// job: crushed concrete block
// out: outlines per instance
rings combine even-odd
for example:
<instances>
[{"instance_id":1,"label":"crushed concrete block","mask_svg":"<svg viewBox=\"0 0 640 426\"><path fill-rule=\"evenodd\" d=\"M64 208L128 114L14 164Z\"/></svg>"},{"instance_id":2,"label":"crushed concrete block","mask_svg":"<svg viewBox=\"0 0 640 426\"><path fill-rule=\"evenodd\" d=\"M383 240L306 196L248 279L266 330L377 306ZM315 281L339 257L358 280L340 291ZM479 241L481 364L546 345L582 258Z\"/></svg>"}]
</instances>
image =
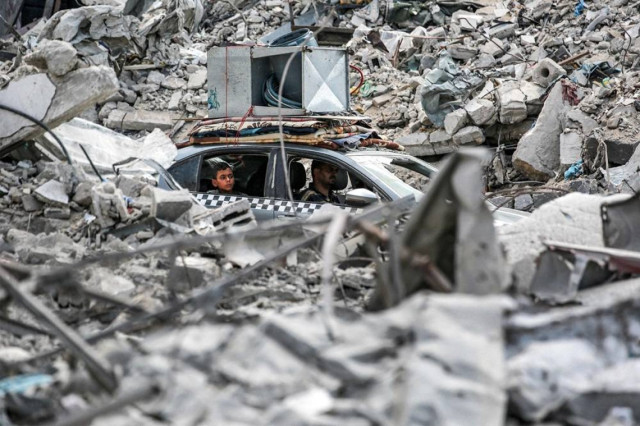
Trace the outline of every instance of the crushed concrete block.
<instances>
[{"instance_id":1,"label":"crushed concrete block","mask_svg":"<svg viewBox=\"0 0 640 426\"><path fill-rule=\"evenodd\" d=\"M147 183L133 177L126 176L121 174L116 179L115 183L116 187L122 191L124 195L133 198L137 198L141 196L142 191L147 185Z\"/></svg>"},{"instance_id":2,"label":"crushed concrete block","mask_svg":"<svg viewBox=\"0 0 640 426\"><path fill-rule=\"evenodd\" d=\"M434 154L437 155L447 154L455 151L459 148L453 142L453 138L446 131L441 129L438 129L430 134L429 141L434 151Z\"/></svg>"},{"instance_id":3,"label":"crushed concrete block","mask_svg":"<svg viewBox=\"0 0 640 426\"><path fill-rule=\"evenodd\" d=\"M581 159L582 151L582 144L583 140L580 134L573 132L563 133L560 136L560 164L564 166L569 166L575 163Z\"/></svg>"},{"instance_id":4,"label":"crushed concrete block","mask_svg":"<svg viewBox=\"0 0 640 426\"><path fill-rule=\"evenodd\" d=\"M434 155L433 150L429 143L429 133L421 132L416 133L412 133L408 135L398 138L397 141L399 143L404 147L406 152L414 156L427 156Z\"/></svg>"},{"instance_id":5,"label":"crushed concrete block","mask_svg":"<svg viewBox=\"0 0 640 426\"><path fill-rule=\"evenodd\" d=\"M21 262L28 264L42 264L46 262L54 260L58 262L65 263L71 262L77 260L83 256L85 252L85 248L81 245L76 243L69 237L61 233L39 234L37 236L28 232L15 229L10 229L7 234L7 242L12 245Z\"/></svg>"},{"instance_id":6,"label":"crushed concrete block","mask_svg":"<svg viewBox=\"0 0 640 426\"><path fill-rule=\"evenodd\" d=\"M505 39L515 35L515 31L518 25L514 23L501 23L503 24L498 24L491 27L485 30L485 33L491 38Z\"/></svg>"},{"instance_id":7,"label":"crushed concrete block","mask_svg":"<svg viewBox=\"0 0 640 426\"><path fill-rule=\"evenodd\" d=\"M498 90L498 95L500 103L499 118L500 123L505 124L514 124L526 120L528 113L527 106L525 102L526 99L524 94L519 87L512 85L505 85Z\"/></svg>"},{"instance_id":8,"label":"crushed concrete block","mask_svg":"<svg viewBox=\"0 0 640 426\"><path fill-rule=\"evenodd\" d=\"M72 201L83 207L89 207L91 204L91 190L93 186L90 182L80 182L76 188L73 196Z\"/></svg>"},{"instance_id":9,"label":"crushed concrete block","mask_svg":"<svg viewBox=\"0 0 640 426\"><path fill-rule=\"evenodd\" d=\"M166 77L160 72L156 70L153 70L149 72L149 73L146 80L147 83L152 84L159 86L162 84Z\"/></svg>"},{"instance_id":10,"label":"crushed concrete block","mask_svg":"<svg viewBox=\"0 0 640 426\"><path fill-rule=\"evenodd\" d=\"M495 110L494 104L490 101L486 99L473 99L464 107L470 118L472 123L479 126L485 124L490 121L493 116L494 116Z\"/></svg>"},{"instance_id":11,"label":"crushed concrete block","mask_svg":"<svg viewBox=\"0 0 640 426\"><path fill-rule=\"evenodd\" d=\"M174 124L173 120L175 116L173 112L136 110L127 112L116 109L111 112L108 118L105 122L106 126L113 129L124 130L137 130L135 131L146 130L151 131L157 128L163 130L167 130L172 128Z\"/></svg>"},{"instance_id":12,"label":"crushed concrete block","mask_svg":"<svg viewBox=\"0 0 640 426\"><path fill-rule=\"evenodd\" d=\"M391 94L392 93L388 93L376 97L372 99L372 102L374 106L379 107L387 103L395 98L395 95Z\"/></svg>"},{"instance_id":13,"label":"crushed concrete block","mask_svg":"<svg viewBox=\"0 0 640 426\"><path fill-rule=\"evenodd\" d=\"M159 85L163 88L173 90L185 89L187 87L187 83L184 79L172 76L169 76Z\"/></svg>"},{"instance_id":14,"label":"crushed concrete block","mask_svg":"<svg viewBox=\"0 0 640 426\"><path fill-rule=\"evenodd\" d=\"M167 106L167 109L171 111L178 110L179 108L180 102L183 96L183 92L179 90L177 91L176 91L172 94Z\"/></svg>"},{"instance_id":15,"label":"crushed concrete block","mask_svg":"<svg viewBox=\"0 0 640 426\"><path fill-rule=\"evenodd\" d=\"M638 384L640 379L640 362L636 359L632 359L602 370L595 375L590 383L579 390L581 391L565 404L560 412L559 416L565 420L569 418L582 424L603 424L608 414L617 407L626 407L630 412L629 416L632 420L640 418L640 388ZM636 422L628 423L617 423L610 423L616 425L634 424Z\"/></svg>"},{"instance_id":16,"label":"crushed concrete block","mask_svg":"<svg viewBox=\"0 0 640 426\"><path fill-rule=\"evenodd\" d=\"M191 90L198 89L203 87L207 81L207 69L203 67L197 70L193 73L189 75L189 79L187 83L187 89Z\"/></svg>"},{"instance_id":17,"label":"crushed concrete block","mask_svg":"<svg viewBox=\"0 0 640 426\"><path fill-rule=\"evenodd\" d=\"M453 143L459 146L469 144L478 145L482 144L485 140L484 134L480 128L476 126L468 126L459 130L453 137Z\"/></svg>"},{"instance_id":18,"label":"crushed concrete block","mask_svg":"<svg viewBox=\"0 0 640 426\"><path fill-rule=\"evenodd\" d=\"M193 202L191 195L187 190L173 191L168 191L157 188L152 188L152 201L150 215L155 218L173 222L192 208Z\"/></svg>"},{"instance_id":19,"label":"crushed concrete block","mask_svg":"<svg viewBox=\"0 0 640 426\"><path fill-rule=\"evenodd\" d=\"M458 109L451 112L446 115L444 121L444 128L448 134L453 135L466 125L468 121L468 117L467 112L463 109Z\"/></svg>"},{"instance_id":20,"label":"crushed concrete block","mask_svg":"<svg viewBox=\"0 0 640 426\"><path fill-rule=\"evenodd\" d=\"M535 35L530 35L524 34L520 36L520 43L524 46L528 46L535 45L536 43L536 39Z\"/></svg>"},{"instance_id":21,"label":"crushed concrete block","mask_svg":"<svg viewBox=\"0 0 640 426\"><path fill-rule=\"evenodd\" d=\"M24 62L34 66L43 71L47 71L51 74L57 76L63 76L76 68L78 64L77 53L76 49L70 43L59 40L48 40L44 39L38 46L36 50L24 57Z\"/></svg>"},{"instance_id":22,"label":"crushed concrete block","mask_svg":"<svg viewBox=\"0 0 640 426\"><path fill-rule=\"evenodd\" d=\"M514 209L522 211L529 211L534 205L533 199L531 195L529 194L523 194L516 196L514 199Z\"/></svg>"},{"instance_id":23,"label":"crushed concrete block","mask_svg":"<svg viewBox=\"0 0 640 426\"><path fill-rule=\"evenodd\" d=\"M91 206L93 215L97 218L99 224L105 228L113 226L119 222L125 222L129 216L123 193L115 186L113 182L103 182L91 188L92 205Z\"/></svg>"},{"instance_id":24,"label":"crushed concrete block","mask_svg":"<svg viewBox=\"0 0 640 426\"><path fill-rule=\"evenodd\" d=\"M584 135L589 135L595 129L599 127L598 122L577 108L574 108L567 112L564 123L563 125L565 129L581 129Z\"/></svg>"},{"instance_id":25,"label":"crushed concrete block","mask_svg":"<svg viewBox=\"0 0 640 426\"><path fill-rule=\"evenodd\" d=\"M86 171L92 169L83 151L83 147L92 160L94 165L100 170L112 171L112 164L134 157L140 157L143 152L143 157L153 159L164 167L168 167L175 157L177 149L171 139L161 129L155 129L142 139L134 140L122 134L82 119L76 118L55 128L56 133L66 147L74 162L81 164ZM37 140L53 152L58 152L59 148L54 139L46 135ZM141 163L134 163L127 167L127 172L138 171L151 171L151 168ZM125 113L123 113L114 127L120 128Z\"/></svg>"},{"instance_id":26,"label":"crushed concrete block","mask_svg":"<svg viewBox=\"0 0 640 426\"><path fill-rule=\"evenodd\" d=\"M491 56L496 59L500 57L505 53L503 49L505 49L505 44L501 39L497 38L493 38L483 44L480 48L480 52L487 54Z\"/></svg>"},{"instance_id":27,"label":"crushed concrete block","mask_svg":"<svg viewBox=\"0 0 640 426\"><path fill-rule=\"evenodd\" d=\"M478 49L474 47L471 47L460 44L453 44L448 47L447 51L452 58L460 60L467 60L476 57L478 53Z\"/></svg>"},{"instance_id":28,"label":"crushed concrete block","mask_svg":"<svg viewBox=\"0 0 640 426\"><path fill-rule=\"evenodd\" d=\"M595 374L604 367L605 363L601 356L593 345L586 341L575 339L569 339L546 342L534 342L518 354L508 360L508 387L509 399L515 414L527 421L538 422L557 409L588 385Z\"/></svg>"},{"instance_id":29,"label":"crushed concrete block","mask_svg":"<svg viewBox=\"0 0 640 426\"><path fill-rule=\"evenodd\" d=\"M45 183L37 188L34 193L37 198L41 201L47 204L55 204L67 205L69 202L69 197L65 189L65 185L56 180L50 180Z\"/></svg>"},{"instance_id":30,"label":"crushed concrete block","mask_svg":"<svg viewBox=\"0 0 640 426\"><path fill-rule=\"evenodd\" d=\"M640 143L638 140L629 140L625 138L615 137L608 137L605 133L605 143L607 147L607 153L609 162L616 165L624 165L628 163L637 147Z\"/></svg>"},{"instance_id":31,"label":"crushed concrete block","mask_svg":"<svg viewBox=\"0 0 640 426\"><path fill-rule=\"evenodd\" d=\"M43 207L44 204L37 200L34 196L29 194L24 194L26 195L22 195L21 199L23 206L24 210L27 212L33 212L39 210Z\"/></svg>"},{"instance_id":32,"label":"crushed concrete block","mask_svg":"<svg viewBox=\"0 0 640 426\"><path fill-rule=\"evenodd\" d=\"M540 206L528 217L512 225L501 226L497 229L500 240L505 248L508 262L511 266L516 288L520 291L527 292L535 271L535 259L546 249L542 241L549 240L600 247L604 245L602 234L602 221L600 215L600 206L605 198L592 195L575 193L569 194Z\"/></svg>"},{"instance_id":33,"label":"crushed concrete block","mask_svg":"<svg viewBox=\"0 0 640 426\"><path fill-rule=\"evenodd\" d=\"M519 172L531 179L545 181L554 176L560 165L560 145L559 140L562 129L562 120L567 108L563 100L561 82L557 82L550 93L538 118L535 127L525 134L519 142L512 157L514 166Z\"/></svg>"},{"instance_id":34,"label":"crushed concrete block","mask_svg":"<svg viewBox=\"0 0 640 426\"><path fill-rule=\"evenodd\" d=\"M555 80L561 76L566 74L563 68L554 61L548 58L546 58L541 61L534 67L532 77L534 82L545 88L552 84Z\"/></svg>"}]
</instances>

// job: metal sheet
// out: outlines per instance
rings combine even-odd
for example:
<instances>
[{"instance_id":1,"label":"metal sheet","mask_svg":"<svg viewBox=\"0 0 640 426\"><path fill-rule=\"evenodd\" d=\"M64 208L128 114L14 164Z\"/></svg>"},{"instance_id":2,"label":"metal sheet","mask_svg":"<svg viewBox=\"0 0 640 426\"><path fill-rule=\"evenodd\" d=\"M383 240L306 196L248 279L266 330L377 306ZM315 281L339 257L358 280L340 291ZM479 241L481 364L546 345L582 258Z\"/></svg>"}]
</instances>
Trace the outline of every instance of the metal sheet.
<instances>
[{"instance_id":1,"label":"metal sheet","mask_svg":"<svg viewBox=\"0 0 640 426\"><path fill-rule=\"evenodd\" d=\"M243 116L251 105L252 89L250 91L251 73L250 47L224 47L211 49L208 53L208 103L209 117Z\"/></svg>"},{"instance_id":2,"label":"metal sheet","mask_svg":"<svg viewBox=\"0 0 640 426\"><path fill-rule=\"evenodd\" d=\"M332 112L347 111L349 107L348 66L346 52L341 49L315 49L303 51L303 74L302 78L303 90L303 107L309 112Z\"/></svg>"}]
</instances>

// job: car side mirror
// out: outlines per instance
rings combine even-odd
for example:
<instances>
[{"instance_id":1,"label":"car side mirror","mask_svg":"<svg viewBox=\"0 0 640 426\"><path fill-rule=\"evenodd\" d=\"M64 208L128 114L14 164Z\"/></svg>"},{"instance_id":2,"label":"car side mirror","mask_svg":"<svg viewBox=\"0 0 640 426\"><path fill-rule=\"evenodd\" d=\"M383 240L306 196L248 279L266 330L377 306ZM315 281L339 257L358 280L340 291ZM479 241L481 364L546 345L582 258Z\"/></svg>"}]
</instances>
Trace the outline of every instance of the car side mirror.
<instances>
[{"instance_id":1,"label":"car side mirror","mask_svg":"<svg viewBox=\"0 0 640 426\"><path fill-rule=\"evenodd\" d=\"M345 201L347 205L360 207L372 204L378 202L379 198L376 194L369 190L364 188L358 188L350 191L346 193L346 197Z\"/></svg>"}]
</instances>

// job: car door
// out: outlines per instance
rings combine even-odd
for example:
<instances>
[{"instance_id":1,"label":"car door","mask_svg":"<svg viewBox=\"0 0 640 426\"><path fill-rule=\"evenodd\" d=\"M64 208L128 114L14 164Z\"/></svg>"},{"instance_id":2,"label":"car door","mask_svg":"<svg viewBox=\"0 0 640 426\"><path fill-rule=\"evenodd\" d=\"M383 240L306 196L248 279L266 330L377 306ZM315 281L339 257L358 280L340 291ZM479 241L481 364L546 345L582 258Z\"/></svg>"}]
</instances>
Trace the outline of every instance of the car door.
<instances>
[{"instance_id":1,"label":"car door","mask_svg":"<svg viewBox=\"0 0 640 426\"><path fill-rule=\"evenodd\" d=\"M295 190L295 171L292 167L293 163L300 159L311 161L315 159L334 164L339 166L347 181L350 175L361 175L350 166L348 159L340 158L339 154L331 154L322 149L288 147L284 161L279 149L274 154L275 163L274 184L275 188L274 207L275 219L300 218L307 217L328 204L355 213L361 212L363 207L348 206L344 202L338 204L298 201ZM305 186L309 184L310 176L307 163L306 167L307 179ZM289 183L285 177L285 166L289 171ZM293 201L289 196L293 194ZM288 190L287 185L290 185Z\"/></svg>"}]
</instances>

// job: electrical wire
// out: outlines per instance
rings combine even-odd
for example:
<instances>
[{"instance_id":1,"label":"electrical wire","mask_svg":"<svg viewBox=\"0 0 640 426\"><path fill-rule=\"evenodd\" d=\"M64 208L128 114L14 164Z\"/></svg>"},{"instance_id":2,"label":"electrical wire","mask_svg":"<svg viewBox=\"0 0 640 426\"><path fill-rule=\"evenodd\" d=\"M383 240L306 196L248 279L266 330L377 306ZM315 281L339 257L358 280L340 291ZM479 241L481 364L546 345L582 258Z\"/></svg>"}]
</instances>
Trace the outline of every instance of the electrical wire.
<instances>
[{"instance_id":1,"label":"electrical wire","mask_svg":"<svg viewBox=\"0 0 640 426\"><path fill-rule=\"evenodd\" d=\"M28 114L8 106L0 104L0 109L8 111L27 119L32 122L36 124L47 132L52 135L52 136L60 146L66 158L69 165L73 166L71 158L65 146L59 138L45 123L38 119Z\"/></svg>"},{"instance_id":2,"label":"electrical wire","mask_svg":"<svg viewBox=\"0 0 640 426\"><path fill-rule=\"evenodd\" d=\"M267 79L264 84L263 96L265 100L269 105L277 107L279 105L278 100L279 102L278 94L280 86L276 79L275 74L271 74ZM287 108L299 109L303 108L301 103L287 98L282 95L281 101L282 105Z\"/></svg>"},{"instance_id":3,"label":"electrical wire","mask_svg":"<svg viewBox=\"0 0 640 426\"><path fill-rule=\"evenodd\" d=\"M349 67L357 71L360 75L360 81L358 85L354 88L350 90L350 94L353 95L358 92L360 88L361 88L365 81L365 79L363 71L358 67L354 65L350 64L349 63Z\"/></svg>"},{"instance_id":4,"label":"electrical wire","mask_svg":"<svg viewBox=\"0 0 640 426\"><path fill-rule=\"evenodd\" d=\"M96 175L97 175L101 182L105 182L106 181L101 175L97 169L95 165L89 156L83 145L80 145L80 147L87 159L91 167Z\"/></svg>"}]
</instances>

